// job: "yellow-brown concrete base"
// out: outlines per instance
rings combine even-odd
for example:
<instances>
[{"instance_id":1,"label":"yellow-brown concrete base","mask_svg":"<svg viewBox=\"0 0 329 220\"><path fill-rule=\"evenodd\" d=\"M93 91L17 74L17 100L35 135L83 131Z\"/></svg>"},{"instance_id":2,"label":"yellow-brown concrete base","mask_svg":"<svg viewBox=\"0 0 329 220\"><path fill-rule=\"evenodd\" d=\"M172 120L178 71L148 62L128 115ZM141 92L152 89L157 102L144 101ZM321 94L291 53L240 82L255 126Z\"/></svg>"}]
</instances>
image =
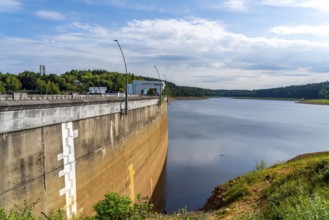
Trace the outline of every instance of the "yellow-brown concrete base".
<instances>
[{"instance_id":1,"label":"yellow-brown concrete base","mask_svg":"<svg viewBox=\"0 0 329 220\"><path fill-rule=\"evenodd\" d=\"M151 197L164 165L167 153L168 139L167 108L165 103L161 105L155 105L129 111L128 117L118 113L75 121L73 121L73 129L78 131L78 136L74 140L76 180L76 202L78 214L88 215L93 213L92 206L98 201L104 198L105 193L114 192L128 196L134 201L138 194ZM59 173L63 168L63 161L58 160L58 155L63 152L62 141L61 124L50 125L50 126L8 133L0 134L0 172L1 176L0 187L0 207L8 209L15 204L21 204L24 199L31 202L37 200L36 211L39 215L41 211L47 213L52 210L56 210L67 206L65 196L60 196L60 191L65 185L64 177L60 177Z\"/></svg>"}]
</instances>

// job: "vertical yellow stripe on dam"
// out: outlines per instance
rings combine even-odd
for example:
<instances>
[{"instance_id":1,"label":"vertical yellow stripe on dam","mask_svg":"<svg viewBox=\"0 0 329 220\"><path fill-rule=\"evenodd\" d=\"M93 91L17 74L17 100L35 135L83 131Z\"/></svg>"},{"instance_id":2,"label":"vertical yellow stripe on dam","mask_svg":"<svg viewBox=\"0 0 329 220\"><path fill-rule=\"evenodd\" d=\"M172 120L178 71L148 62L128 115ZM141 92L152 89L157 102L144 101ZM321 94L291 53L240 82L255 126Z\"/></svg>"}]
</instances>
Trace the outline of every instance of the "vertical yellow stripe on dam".
<instances>
[{"instance_id":1,"label":"vertical yellow stripe on dam","mask_svg":"<svg viewBox=\"0 0 329 220\"><path fill-rule=\"evenodd\" d=\"M135 172L133 166L133 164L130 164L130 166L128 168L130 176L130 198L133 203L134 203L135 198L134 181L134 176Z\"/></svg>"}]
</instances>

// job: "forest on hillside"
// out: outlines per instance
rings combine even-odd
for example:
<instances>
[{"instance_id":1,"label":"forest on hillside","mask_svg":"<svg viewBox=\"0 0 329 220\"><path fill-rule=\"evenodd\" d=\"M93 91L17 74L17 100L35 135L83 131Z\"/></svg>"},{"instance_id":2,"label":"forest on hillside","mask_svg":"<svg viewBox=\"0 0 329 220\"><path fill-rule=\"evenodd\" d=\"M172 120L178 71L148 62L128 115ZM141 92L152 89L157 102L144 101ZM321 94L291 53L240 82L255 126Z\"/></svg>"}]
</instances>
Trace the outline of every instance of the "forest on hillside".
<instances>
[{"instance_id":1,"label":"forest on hillside","mask_svg":"<svg viewBox=\"0 0 329 220\"><path fill-rule=\"evenodd\" d=\"M316 83L304 85L298 85L283 87L266 89L254 90L214 90L198 88L195 87L177 86L175 84L169 83L170 94L174 96L205 96L212 97L216 96L225 97L240 97L263 98L280 98L303 99L329 99L329 83L327 80L326 82Z\"/></svg>"},{"instance_id":2,"label":"forest on hillside","mask_svg":"<svg viewBox=\"0 0 329 220\"><path fill-rule=\"evenodd\" d=\"M72 70L60 75L56 74L41 75L37 73L29 71L25 71L18 74L12 74L8 73L4 74L0 72L0 93L25 92L35 94L64 94L72 92L87 93L89 88L94 86L101 87L107 87L108 92L124 92L126 79L124 74L116 72L112 72L105 70ZM224 97L248 97L263 98L261 97L274 98L317 99L329 99L329 81L304 85L297 85L267 89L251 90L215 90L193 87L183 86L179 86L171 82L166 82L167 86L163 93L172 96L177 96L186 97L190 96L203 97L215 97L219 96ZM132 83L135 80L160 80L147 77L139 76L129 73L128 76L128 83Z\"/></svg>"},{"instance_id":3,"label":"forest on hillside","mask_svg":"<svg viewBox=\"0 0 329 220\"><path fill-rule=\"evenodd\" d=\"M116 72L111 72L104 70L71 70L61 75L55 74L41 75L35 72L27 71L22 72L16 75L8 73L4 74L0 73L0 93L24 92L36 94L60 94L72 92L87 93L90 86L91 87L107 87L108 92L124 92L125 89L126 75ZM174 96L216 96L216 92L214 90L198 88L194 87L178 86L171 82L167 82L169 89L169 95ZM139 76L129 73L128 76L128 83L132 83L135 80L143 80L147 81L154 80L160 80L154 78ZM163 90L163 94L167 94L167 88Z\"/></svg>"},{"instance_id":4,"label":"forest on hillside","mask_svg":"<svg viewBox=\"0 0 329 220\"><path fill-rule=\"evenodd\" d=\"M272 88L268 89L252 90L217 90L217 96L234 97L247 97L264 98L262 97L271 98L281 98L304 99L329 99L329 81L325 81L327 82L316 83L304 85L295 85L284 87Z\"/></svg>"},{"instance_id":5,"label":"forest on hillside","mask_svg":"<svg viewBox=\"0 0 329 220\"><path fill-rule=\"evenodd\" d=\"M44 75L29 71L25 71L18 74L17 75L8 73L4 74L0 73L0 93L8 93L22 91L29 93L44 94L56 94L72 92L77 92L84 93L88 92L89 87L107 87L107 90L113 92L124 92L126 79L124 74L102 70L72 70L61 75L54 74ZM128 74L128 82L130 83L134 80L146 80L146 77L135 76L134 74Z\"/></svg>"}]
</instances>

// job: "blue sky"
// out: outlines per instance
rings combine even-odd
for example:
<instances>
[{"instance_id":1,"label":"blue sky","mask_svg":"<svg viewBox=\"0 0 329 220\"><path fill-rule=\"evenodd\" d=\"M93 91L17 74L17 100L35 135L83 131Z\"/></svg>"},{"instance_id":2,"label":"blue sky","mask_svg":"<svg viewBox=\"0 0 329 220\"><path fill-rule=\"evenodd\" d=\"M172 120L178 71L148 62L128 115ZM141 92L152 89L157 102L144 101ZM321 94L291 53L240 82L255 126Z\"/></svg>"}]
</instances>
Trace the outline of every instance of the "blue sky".
<instances>
[{"instance_id":1,"label":"blue sky","mask_svg":"<svg viewBox=\"0 0 329 220\"><path fill-rule=\"evenodd\" d=\"M46 72L61 74L72 69L102 69L121 72L125 71L120 51L113 39L118 39L126 57L128 72L143 76L158 77L154 65L156 65L161 75L166 75L167 79L179 85L186 85L217 89L257 89L326 81L329 79L329 0L323 0L118 0L59 0L55 1L43 0L0 0L0 72L18 73L27 70L37 72L40 64L46 65Z\"/></svg>"}]
</instances>

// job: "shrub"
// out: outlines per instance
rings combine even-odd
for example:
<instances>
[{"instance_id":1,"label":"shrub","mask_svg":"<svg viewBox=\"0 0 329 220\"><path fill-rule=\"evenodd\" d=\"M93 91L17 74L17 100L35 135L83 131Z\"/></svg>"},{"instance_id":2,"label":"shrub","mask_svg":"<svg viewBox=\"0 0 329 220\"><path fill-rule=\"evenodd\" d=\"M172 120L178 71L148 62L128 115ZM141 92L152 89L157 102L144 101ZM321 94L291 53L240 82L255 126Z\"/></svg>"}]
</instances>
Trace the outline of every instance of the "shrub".
<instances>
[{"instance_id":1,"label":"shrub","mask_svg":"<svg viewBox=\"0 0 329 220\"><path fill-rule=\"evenodd\" d=\"M310 173L309 176L314 176L312 179L315 181L329 182L329 161L327 160L322 160L311 166L307 167Z\"/></svg>"},{"instance_id":2,"label":"shrub","mask_svg":"<svg viewBox=\"0 0 329 220\"><path fill-rule=\"evenodd\" d=\"M41 214L45 216L47 219L56 220L60 220L64 219L64 210L62 209L58 209L57 211L51 210L47 216L45 213L41 212Z\"/></svg>"},{"instance_id":3,"label":"shrub","mask_svg":"<svg viewBox=\"0 0 329 220\"><path fill-rule=\"evenodd\" d=\"M140 195L138 195L138 201L136 204L132 204L131 200L127 197L118 195L117 193L110 193L105 195L105 199L97 203L94 207L96 214L95 219L104 220L112 220L135 219L144 219L149 213L151 209L152 205L148 204L146 201L147 198Z\"/></svg>"},{"instance_id":4,"label":"shrub","mask_svg":"<svg viewBox=\"0 0 329 220\"><path fill-rule=\"evenodd\" d=\"M329 219L329 202L318 196L317 195L313 197L299 194L300 195L293 196L286 199L276 206L269 207L262 212L256 219L282 219L291 220L298 219L302 220L323 219Z\"/></svg>"},{"instance_id":5,"label":"shrub","mask_svg":"<svg viewBox=\"0 0 329 220\"><path fill-rule=\"evenodd\" d=\"M0 208L0 219L3 220L1 219L6 219L6 214L4 209Z\"/></svg>"},{"instance_id":6,"label":"shrub","mask_svg":"<svg viewBox=\"0 0 329 220\"><path fill-rule=\"evenodd\" d=\"M38 219L34 216L33 211L33 209L35 206L37 202L28 203L27 201L24 201L24 206L22 207L15 205L14 208L8 211L7 211L4 209L0 208L0 219L3 220L34 220Z\"/></svg>"},{"instance_id":7,"label":"shrub","mask_svg":"<svg viewBox=\"0 0 329 220\"><path fill-rule=\"evenodd\" d=\"M256 171L262 170L266 168L266 166L267 166L265 161L263 160L258 160L260 161L256 161L256 166L255 167Z\"/></svg>"},{"instance_id":8,"label":"shrub","mask_svg":"<svg viewBox=\"0 0 329 220\"><path fill-rule=\"evenodd\" d=\"M224 200L225 200L224 204L228 204L248 194L248 188L246 183L241 181L237 182L235 182L235 183L227 187L227 190L224 195Z\"/></svg>"}]
</instances>

